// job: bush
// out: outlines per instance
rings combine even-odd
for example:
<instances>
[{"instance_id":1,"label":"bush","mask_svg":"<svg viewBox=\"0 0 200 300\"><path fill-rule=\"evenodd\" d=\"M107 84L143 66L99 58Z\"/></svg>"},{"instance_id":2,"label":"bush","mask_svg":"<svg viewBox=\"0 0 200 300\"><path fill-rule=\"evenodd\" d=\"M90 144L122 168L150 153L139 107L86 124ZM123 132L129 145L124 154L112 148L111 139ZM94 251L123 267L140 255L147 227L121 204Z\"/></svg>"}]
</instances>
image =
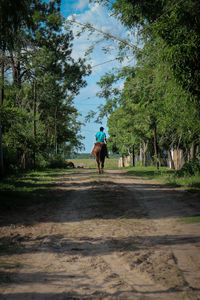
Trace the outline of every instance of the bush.
<instances>
[{"instance_id":1,"label":"bush","mask_svg":"<svg viewBox=\"0 0 200 300\"><path fill-rule=\"evenodd\" d=\"M36 168L39 169L43 170L44 169L48 167L48 160L40 153L36 153Z\"/></svg>"},{"instance_id":2,"label":"bush","mask_svg":"<svg viewBox=\"0 0 200 300\"><path fill-rule=\"evenodd\" d=\"M3 149L4 162L4 166L6 173L12 173L16 172L20 169L19 167L17 155L15 149L14 149L7 147L4 146Z\"/></svg>"},{"instance_id":3,"label":"bush","mask_svg":"<svg viewBox=\"0 0 200 300\"><path fill-rule=\"evenodd\" d=\"M56 155L52 157L49 162L48 167L51 168L66 168L66 162L64 158L60 155Z\"/></svg>"},{"instance_id":4,"label":"bush","mask_svg":"<svg viewBox=\"0 0 200 300\"><path fill-rule=\"evenodd\" d=\"M140 160L136 162L135 166L137 167L141 167L142 165L142 160Z\"/></svg>"},{"instance_id":5,"label":"bush","mask_svg":"<svg viewBox=\"0 0 200 300\"><path fill-rule=\"evenodd\" d=\"M178 177L191 176L195 175L196 174L200 174L200 161L196 158L194 159L193 159L185 163L181 169L176 172L176 174Z\"/></svg>"}]
</instances>

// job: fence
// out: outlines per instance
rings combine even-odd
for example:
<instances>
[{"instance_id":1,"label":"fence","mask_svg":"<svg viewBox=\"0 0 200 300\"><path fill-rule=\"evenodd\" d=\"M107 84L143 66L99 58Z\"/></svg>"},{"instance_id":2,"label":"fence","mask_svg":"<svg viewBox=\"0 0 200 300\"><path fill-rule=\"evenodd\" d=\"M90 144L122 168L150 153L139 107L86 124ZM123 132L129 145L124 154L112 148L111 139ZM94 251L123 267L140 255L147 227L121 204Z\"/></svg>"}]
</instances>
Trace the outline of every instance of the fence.
<instances>
[{"instance_id":1,"label":"fence","mask_svg":"<svg viewBox=\"0 0 200 300\"><path fill-rule=\"evenodd\" d=\"M181 168L185 162L183 152L183 150L179 149L173 149L175 150L171 150L168 154L165 159L162 160L162 163L165 162L164 165L170 167L168 168L173 168L173 167L177 170ZM120 167L128 167L133 165L132 162L133 159L132 158L129 154L128 156L123 156L119 158L118 165ZM144 159L143 155L136 153L135 158L135 163ZM148 152L146 155L146 164L147 166L150 165L151 161L150 155ZM171 156L170 154L171 152Z\"/></svg>"}]
</instances>

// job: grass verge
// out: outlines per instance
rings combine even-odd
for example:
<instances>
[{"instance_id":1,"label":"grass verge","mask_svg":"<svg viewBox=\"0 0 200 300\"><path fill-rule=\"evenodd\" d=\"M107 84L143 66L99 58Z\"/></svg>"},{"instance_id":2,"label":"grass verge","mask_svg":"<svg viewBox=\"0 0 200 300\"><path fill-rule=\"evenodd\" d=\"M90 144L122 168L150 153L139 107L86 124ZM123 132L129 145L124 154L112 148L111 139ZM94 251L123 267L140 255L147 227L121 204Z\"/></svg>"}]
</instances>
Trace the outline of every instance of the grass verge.
<instances>
[{"instance_id":1,"label":"grass verge","mask_svg":"<svg viewBox=\"0 0 200 300\"><path fill-rule=\"evenodd\" d=\"M56 184L56 177L72 171L71 170L61 169L50 169L43 171L33 171L9 176L4 179L0 182L0 208L10 208L11 206L18 207L26 206L30 204L39 202L44 201L44 196L47 191L51 191Z\"/></svg>"},{"instance_id":2,"label":"grass verge","mask_svg":"<svg viewBox=\"0 0 200 300\"><path fill-rule=\"evenodd\" d=\"M177 220L178 222L191 223L200 223L200 215L196 215L194 216L188 217L184 217L180 218Z\"/></svg>"},{"instance_id":3,"label":"grass verge","mask_svg":"<svg viewBox=\"0 0 200 300\"><path fill-rule=\"evenodd\" d=\"M163 167L162 167L158 170L157 168L152 166L146 167L137 166L135 167L130 167L125 169L127 174L139 177L147 178L151 180L152 179L158 180L162 182L171 186L175 186L176 187L181 186L190 191L200 191L200 174L198 174L191 176L178 177L176 171Z\"/></svg>"}]
</instances>

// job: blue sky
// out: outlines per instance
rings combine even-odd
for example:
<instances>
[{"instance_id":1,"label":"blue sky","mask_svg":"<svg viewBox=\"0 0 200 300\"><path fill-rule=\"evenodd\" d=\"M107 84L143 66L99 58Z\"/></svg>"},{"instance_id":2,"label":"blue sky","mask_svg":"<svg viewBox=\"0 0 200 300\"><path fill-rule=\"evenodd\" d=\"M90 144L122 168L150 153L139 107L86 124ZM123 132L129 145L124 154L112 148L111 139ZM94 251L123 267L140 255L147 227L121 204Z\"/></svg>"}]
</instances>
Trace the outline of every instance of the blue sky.
<instances>
[{"instance_id":1,"label":"blue sky","mask_svg":"<svg viewBox=\"0 0 200 300\"><path fill-rule=\"evenodd\" d=\"M93 4L89 3L89 0L62 0L61 11L62 9L62 15L70 20L73 16L78 22L83 23L89 22L95 27L105 32L109 32L120 38L126 38L129 33L117 20L109 15L109 11L104 7L97 4ZM75 106L82 115L79 119L84 122L85 117L90 110L98 111L97 107L101 104L105 103L104 99L99 99L96 95L99 89L96 83L105 72L112 71L112 68L121 66L118 62L114 61L93 68L92 74L86 78L87 82L87 87L81 89L79 94L74 101ZM103 41L97 46L95 48L88 62L93 66L95 66L109 60L115 59L117 55L117 43L109 41ZM84 57L85 52L94 41L102 37L102 36L98 34L90 36L86 33L77 38L75 34L79 31L78 26L74 25L72 29L75 36L72 56L76 59L80 57ZM83 141L85 148L84 152L90 152L95 141L95 135L101 125L93 122L84 124L86 125L81 127L81 133L85 138ZM106 54L102 50L102 46L106 45L108 46L113 50ZM101 121L107 135L108 137L108 129L106 125L107 120L105 118ZM133 63L133 60L128 64Z\"/></svg>"}]
</instances>

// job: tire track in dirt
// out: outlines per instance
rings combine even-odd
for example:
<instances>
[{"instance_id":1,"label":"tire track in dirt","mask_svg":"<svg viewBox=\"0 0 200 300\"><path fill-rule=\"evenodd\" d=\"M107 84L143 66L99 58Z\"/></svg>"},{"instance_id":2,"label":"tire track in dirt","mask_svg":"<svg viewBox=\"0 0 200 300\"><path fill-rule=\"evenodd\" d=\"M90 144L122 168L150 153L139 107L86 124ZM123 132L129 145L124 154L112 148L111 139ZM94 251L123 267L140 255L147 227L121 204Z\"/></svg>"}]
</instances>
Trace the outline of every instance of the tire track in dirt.
<instances>
[{"instance_id":1,"label":"tire track in dirt","mask_svg":"<svg viewBox=\"0 0 200 300\"><path fill-rule=\"evenodd\" d=\"M0 289L1 293L0 298L8 300L13 299L111 299L170 299L199 299L199 287L197 281L199 275L198 266L198 255L195 251L199 248L199 241L197 233L199 226L193 226L193 232L187 235L189 229L176 224L174 217L184 211L188 212L187 205L181 202L176 192L169 189L169 193L157 184L139 179L130 178L117 170L106 170L105 175L99 176L91 170L82 169L58 178L55 196L59 204L47 215L42 211L37 211L43 221L29 226L16 226L14 230L6 226L1 231L1 237L18 241L21 247L16 253L4 255L4 259L20 262L20 267L7 271L11 276L10 282L5 282ZM193 278L184 274L185 260L187 255L183 248L189 246L193 247L189 255L196 254L196 264L195 268L190 262L190 274L196 274ZM172 205L171 198L176 199ZM162 203L163 196L166 201Z\"/></svg>"}]
</instances>

